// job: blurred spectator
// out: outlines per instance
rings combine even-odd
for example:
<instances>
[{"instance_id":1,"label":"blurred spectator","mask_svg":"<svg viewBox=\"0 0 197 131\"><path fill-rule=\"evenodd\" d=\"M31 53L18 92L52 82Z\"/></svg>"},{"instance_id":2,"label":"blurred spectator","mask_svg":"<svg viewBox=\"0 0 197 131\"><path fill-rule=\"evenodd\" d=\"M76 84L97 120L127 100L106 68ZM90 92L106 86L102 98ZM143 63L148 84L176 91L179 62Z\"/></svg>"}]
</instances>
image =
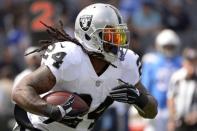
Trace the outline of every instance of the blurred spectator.
<instances>
[{"instance_id":1,"label":"blurred spectator","mask_svg":"<svg viewBox=\"0 0 197 131\"><path fill-rule=\"evenodd\" d=\"M118 121L119 117L118 119L116 108L112 107L110 107L110 108L106 110L104 114L101 116L92 130L93 131L124 131L124 129L119 130L119 125Z\"/></svg>"},{"instance_id":2,"label":"blurred spectator","mask_svg":"<svg viewBox=\"0 0 197 131\"><path fill-rule=\"evenodd\" d=\"M68 14L70 22L73 23L74 23L77 16L77 15L82 8L86 6L91 4L92 3L94 2L91 0L82 0L84 1L78 0L64 0L65 4L64 6L67 7L68 11L69 10Z\"/></svg>"},{"instance_id":3,"label":"blurred spectator","mask_svg":"<svg viewBox=\"0 0 197 131\"><path fill-rule=\"evenodd\" d=\"M114 102L112 105L113 109L114 107L116 111L116 118L117 116L116 121L115 125L116 124L117 131L128 131L128 118L129 120L128 115L129 117L128 113L130 105L124 103L118 102Z\"/></svg>"},{"instance_id":4,"label":"blurred spectator","mask_svg":"<svg viewBox=\"0 0 197 131\"><path fill-rule=\"evenodd\" d=\"M69 19L69 15L67 9L68 8L63 8L63 9L60 15L60 18L57 19L61 20L64 24L64 29L70 36L74 37L74 30L72 29L75 29L71 27L74 27L74 22L72 23Z\"/></svg>"},{"instance_id":5,"label":"blurred spectator","mask_svg":"<svg viewBox=\"0 0 197 131\"><path fill-rule=\"evenodd\" d=\"M21 63L23 63L24 64L20 64L18 65L22 67L20 68L25 68L24 63L23 59L20 58L24 56L23 55L25 50L26 49L30 46L31 42L29 36L27 28L28 24L27 25L28 20L27 22L27 17L23 16L14 16L16 17L13 22L14 23L14 27L8 30L7 35L7 46L11 52L14 57L16 61L16 62ZM20 18L17 18L18 17Z\"/></svg>"},{"instance_id":6,"label":"blurred spectator","mask_svg":"<svg viewBox=\"0 0 197 131\"><path fill-rule=\"evenodd\" d=\"M30 54L26 56L25 56L24 60L25 58L25 63L27 64L27 68L20 73L15 77L13 88L15 88L15 87L19 82L22 78L29 74L40 66L41 60L41 54L37 52ZM38 49L38 47L34 47L32 46L28 48L25 52L25 54L27 54L37 49Z\"/></svg>"},{"instance_id":7,"label":"blurred spectator","mask_svg":"<svg viewBox=\"0 0 197 131\"><path fill-rule=\"evenodd\" d=\"M130 47L128 47L140 56L141 59L144 54L144 50L140 42L140 40L139 35L135 32L134 31L131 35L130 41L131 39L130 43Z\"/></svg>"},{"instance_id":8,"label":"blurred spectator","mask_svg":"<svg viewBox=\"0 0 197 131\"><path fill-rule=\"evenodd\" d=\"M152 121L155 131L166 131L167 122L168 118L168 112L166 103L167 99L166 97L167 93L168 85L171 74L181 67L181 59L179 55L178 54L178 50L180 46L180 40L178 36L174 31L168 29L164 29L166 30L163 30L157 35L155 43L156 43L156 47L157 51L156 53L152 53L146 54L143 58L142 80L142 82L148 89L151 94L157 99L158 103L158 115L157 115L155 120Z\"/></svg>"},{"instance_id":9,"label":"blurred spectator","mask_svg":"<svg viewBox=\"0 0 197 131\"><path fill-rule=\"evenodd\" d=\"M154 41L155 34L160 30L161 26L161 18L159 12L155 9L155 5L154 2L147 1L143 1L145 2L142 2L142 8L140 8L140 10L135 13L131 19L132 26L137 33L138 33L140 38L140 42L142 45L144 51L147 52L151 50L152 50Z\"/></svg>"},{"instance_id":10,"label":"blurred spectator","mask_svg":"<svg viewBox=\"0 0 197 131\"><path fill-rule=\"evenodd\" d=\"M188 48L184 50L183 55L184 57L183 66L181 69L174 73L171 79L168 95L169 110L170 114L168 127L168 131L197 131L197 50Z\"/></svg>"},{"instance_id":11,"label":"blurred spectator","mask_svg":"<svg viewBox=\"0 0 197 131\"><path fill-rule=\"evenodd\" d=\"M183 2L177 1L168 1L168 3L166 2L163 6L162 4L161 10L162 8L161 12L162 16L162 23L165 28L169 28L176 31L184 31L189 28L190 24L190 21L188 13L184 10L182 3Z\"/></svg>"},{"instance_id":12,"label":"blurred spectator","mask_svg":"<svg viewBox=\"0 0 197 131\"><path fill-rule=\"evenodd\" d=\"M13 116L13 107L11 101L11 90L13 83L13 78L12 80L13 74L12 76L12 71L8 66L7 68L6 66L2 68L0 76L0 124L1 122L0 130L5 131L11 131L11 129L8 124L10 120Z\"/></svg>"},{"instance_id":13,"label":"blurred spectator","mask_svg":"<svg viewBox=\"0 0 197 131\"><path fill-rule=\"evenodd\" d=\"M21 71L21 69L14 58L14 56L12 54L11 50L9 48L5 48L3 51L2 59L0 59L0 71L3 71L3 68L8 67L9 67L10 71L12 72L12 76L11 76L12 78Z\"/></svg>"},{"instance_id":14,"label":"blurred spectator","mask_svg":"<svg viewBox=\"0 0 197 131\"><path fill-rule=\"evenodd\" d=\"M13 82L13 74L12 69L11 71L9 67L5 67L3 68L2 68L0 76L0 81L1 89L0 87L1 91L2 91L6 94L3 94L10 98L11 92L12 82L13 84L12 80ZM0 108L4 108L2 105Z\"/></svg>"},{"instance_id":15,"label":"blurred spectator","mask_svg":"<svg viewBox=\"0 0 197 131\"><path fill-rule=\"evenodd\" d=\"M5 36L5 33L4 30L0 27L0 59L2 59L3 53L2 53L5 48L5 44L4 44L6 40L6 36ZM1 17L1 16L0 16ZM0 61L1 61L1 60Z\"/></svg>"},{"instance_id":16,"label":"blurred spectator","mask_svg":"<svg viewBox=\"0 0 197 131\"><path fill-rule=\"evenodd\" d=\"M153 33L159 30L161 26L161 21L160 14L156 11L154 7L154 3L153 2L145 1L142 4L142 8L137 12L133 15L132 20L134 28L136 28L136 29L141 36L146 35L150 33Z\"/></svg>"},{"instance_id":17,"label":"blurred spectator","mask_svg":"<svg viewBox=\"0 0 197 131\"><path fill-rule=\"evenodd\" d=\"M126 22L127 20L128 22L128 20L131 16L132 18L134 14L138 11L140 10L138 9L141 9L142 0L121 0L119 4L120 11L122 15Z\"/></svg>"}]
</instances>

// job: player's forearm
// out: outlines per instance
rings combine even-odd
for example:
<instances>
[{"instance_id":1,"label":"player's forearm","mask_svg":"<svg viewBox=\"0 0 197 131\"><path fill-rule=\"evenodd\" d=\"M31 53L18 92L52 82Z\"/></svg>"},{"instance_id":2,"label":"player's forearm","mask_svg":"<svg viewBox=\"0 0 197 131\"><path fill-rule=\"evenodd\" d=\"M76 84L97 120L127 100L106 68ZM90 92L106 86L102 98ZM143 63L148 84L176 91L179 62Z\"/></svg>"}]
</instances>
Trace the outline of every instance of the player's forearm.
<instances>
[{"instance_id":1,"label":"player's forearm","mask_svg":"<svg viewBox=\"0 0 197 131\"><path fill-rule=\"evenodd\" d=\"M169 114L169 119L174 121L175 119L176 113L174 105L174 101L173 98L169 98L167 101L167 103Z\"/></svg>"},{"instance_id":2,"label":"player's forearm","mask_svg":"<svg viewBox=\"0 0 197 131\"><path fill-rule=\"evenodd\" d=\"M157 110L157 101L154 99L155 98L150 95L147 95L147 98L148 100L146 104L142 109L138 107L139 108L137 108L140 115L145 118L149 118L152 119L156 117L154 116L156 116L158 111Z\"/></svg>"},{"instance_id":3,"label":"player's forearm","mask_svg":"<svg viewBox=\"0 0 197 131\"><path fill-rule=\"evenodd\" d=\"M136 103L138 111L141 116L145 118L155 118L155 117L157 114L157 104L158 106L156 99L151 95L150 94L146 89L140 81L137 85L136 83L136 88L138 88L141 95L140 96L137 100Z\"/></svg>"},{"instance_id":4,"label":"player's forearm","mask_svg":"<svg viewBox=\"0 0 197 131\"><path fill-rule=\"evenodd\" d=\"M55 119L55 120L61 117L61 112L60 112L58 107L51 105L47 103L45 102L47 101L42 100L38 94L36 92L33 87L29 86L26 84L20 84L14 91L12 95L13 95L13 99L16 103L17 104L22 108L29 112L39 115L46 116Z\"/></svg>"},{"instance_id":5,"label":"player's forearm","mask_svg":"<svg viewBox=\"0 0 197 131\"><path fill-rule=\"evenodd\" d=\"M14 101L22 108L29 112L39 115L47 116L55 120L57 120L61 118L61 113L58 107L49 104L48 105L46 101L42 100L39 94L43 94L43 93L47 92L52 89L56 82L55 78L48 68L47 66L42 66L37 69L37 70L33 72L29 75L22 79L18 85L15 88L12 95Z\"/></svg>"}]
</instances>

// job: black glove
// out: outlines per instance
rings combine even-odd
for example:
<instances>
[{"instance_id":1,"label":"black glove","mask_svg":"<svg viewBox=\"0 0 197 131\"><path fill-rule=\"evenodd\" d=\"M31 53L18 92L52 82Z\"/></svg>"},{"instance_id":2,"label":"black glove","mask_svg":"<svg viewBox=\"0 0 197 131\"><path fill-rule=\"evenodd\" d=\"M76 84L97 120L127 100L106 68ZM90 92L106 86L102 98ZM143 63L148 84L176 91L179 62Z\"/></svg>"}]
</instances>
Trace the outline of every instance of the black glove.
<instances>
[{"instance_id":1,"label":"black glove","mask_svg":"<svg viewBox=\"0 0 197 131\"><path fill-rule=\"evenodd\" d=\"M74 95L70 95L69 97L64 104L60 105L58 105L55 107L54 108L52 107L51 111L50 118L44 121L44 123L48 124L49 123L53 122L54 121L60 121L64 119L64 118L67 119L67 114L72 111L72 105L74 101Z\"/></svg>"},{"instance_id":2,"label":"black glove","mask_svg":"<svg viewBox=\"0 0 197 131\"><path fill-rule=\"evenodd\" d=\"M114 88L112 90L110 93L110 95L112 98L113 99L116 101L130 104L134 104L136 101L136 100L140 95L139 91L137 90L139 89L137 89L131 85L123 84L125 85L121 85Z\"/></svg>"},{"instance_id":3,"label":"black glove","mask_svg":"<svg viewBox=\"0 0 197 131\"><path fill-rule=\"evenodd\" d=\"M142 109L143 109L144 106L148 103L148 99L147 96L139 92L139 90L133 86L129 84L125 84L118 86L112 89L111 93L110 91L110 96L111 96L113 100L120 102L131 104L135 104L136 105Z\"/></svg>"}]
</instances>

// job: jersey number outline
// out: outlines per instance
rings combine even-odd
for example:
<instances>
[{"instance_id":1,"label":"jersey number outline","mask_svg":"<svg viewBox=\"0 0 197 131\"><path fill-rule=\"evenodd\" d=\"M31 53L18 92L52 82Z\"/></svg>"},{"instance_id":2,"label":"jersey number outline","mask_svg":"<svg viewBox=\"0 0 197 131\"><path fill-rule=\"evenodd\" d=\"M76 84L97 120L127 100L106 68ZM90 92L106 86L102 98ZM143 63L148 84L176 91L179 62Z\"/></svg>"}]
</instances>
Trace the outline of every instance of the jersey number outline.
<instances>
[{"instance_id":1,"label":"jersey number outline","mask_svg":"<svg viewBox=\"0 0 197 131\"><path fill-rule=\"evenodd\" d=\"M92 111L88 113L87 114L87 118L90 120L94 120L90 123L89 124L88 129L90 129L94 126L95 122L104 112L113 102L113 101L108 95L102 103L100 103L100 104L97 108ZM92 102L92 98L93 99L91 95L87 94L78 94L88 105L89 106L90 106ZM83 121L83 119L72 119L75 121L69 121L73 124L65 123L63 123L72 128L78 128L76 127L80 124L79 123Z\"/></svg>"},{"instance_id":2,"label":"jersey number outline","mask_svg":"<svg viewBox=\"0 0 197 131\"><path fill-rule=\"evenodd\" d=\"M63 60L66 55L66 53L64 52L56 52L58 53L53 53L51 58L54 60L53 64L52 64L55 68L59 69L61 65L63 62ZM45 51L48 53L50 53L55 49L55 45L53 44L49 46L51 46L51 48L49 48ZM48 54L44 54L43 57L45 59L47 59L49 55Z\"/></svg>"},{"instance_id":3,"label":"jersey number outline","mask_svg":"<svg viewBox=\"0 0 197 131\"><path fill-rule=\"evenodd\" d=\"M54 54L52 54L53 61L54 59L55 61L53 64L53 66L57 68L58 70L60 67L60 66L63 62L63 58L65 57L66 53L64 52L58 52Z\"/></svg>"}]
</instances>

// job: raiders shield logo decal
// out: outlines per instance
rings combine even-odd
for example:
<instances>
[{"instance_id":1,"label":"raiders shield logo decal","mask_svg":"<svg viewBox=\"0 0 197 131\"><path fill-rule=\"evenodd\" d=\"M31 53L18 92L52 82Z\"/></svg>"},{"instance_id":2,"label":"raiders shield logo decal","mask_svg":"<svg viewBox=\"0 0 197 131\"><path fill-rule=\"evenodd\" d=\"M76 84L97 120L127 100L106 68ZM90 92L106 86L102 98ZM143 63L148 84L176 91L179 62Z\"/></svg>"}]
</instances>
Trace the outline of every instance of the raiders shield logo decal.
<instances>
[{"instance_id":1,"label":"raiders shield logo decal","mask_svg":"<svg viewBox=\"0 0 197 131\"><path fill-rule=\"evenodd\" d=\"M89 28L91 24L92 19L92 15L83 15L80 19L80 27L85 31L87 31Z\"/></svg>"}]
</instances>

